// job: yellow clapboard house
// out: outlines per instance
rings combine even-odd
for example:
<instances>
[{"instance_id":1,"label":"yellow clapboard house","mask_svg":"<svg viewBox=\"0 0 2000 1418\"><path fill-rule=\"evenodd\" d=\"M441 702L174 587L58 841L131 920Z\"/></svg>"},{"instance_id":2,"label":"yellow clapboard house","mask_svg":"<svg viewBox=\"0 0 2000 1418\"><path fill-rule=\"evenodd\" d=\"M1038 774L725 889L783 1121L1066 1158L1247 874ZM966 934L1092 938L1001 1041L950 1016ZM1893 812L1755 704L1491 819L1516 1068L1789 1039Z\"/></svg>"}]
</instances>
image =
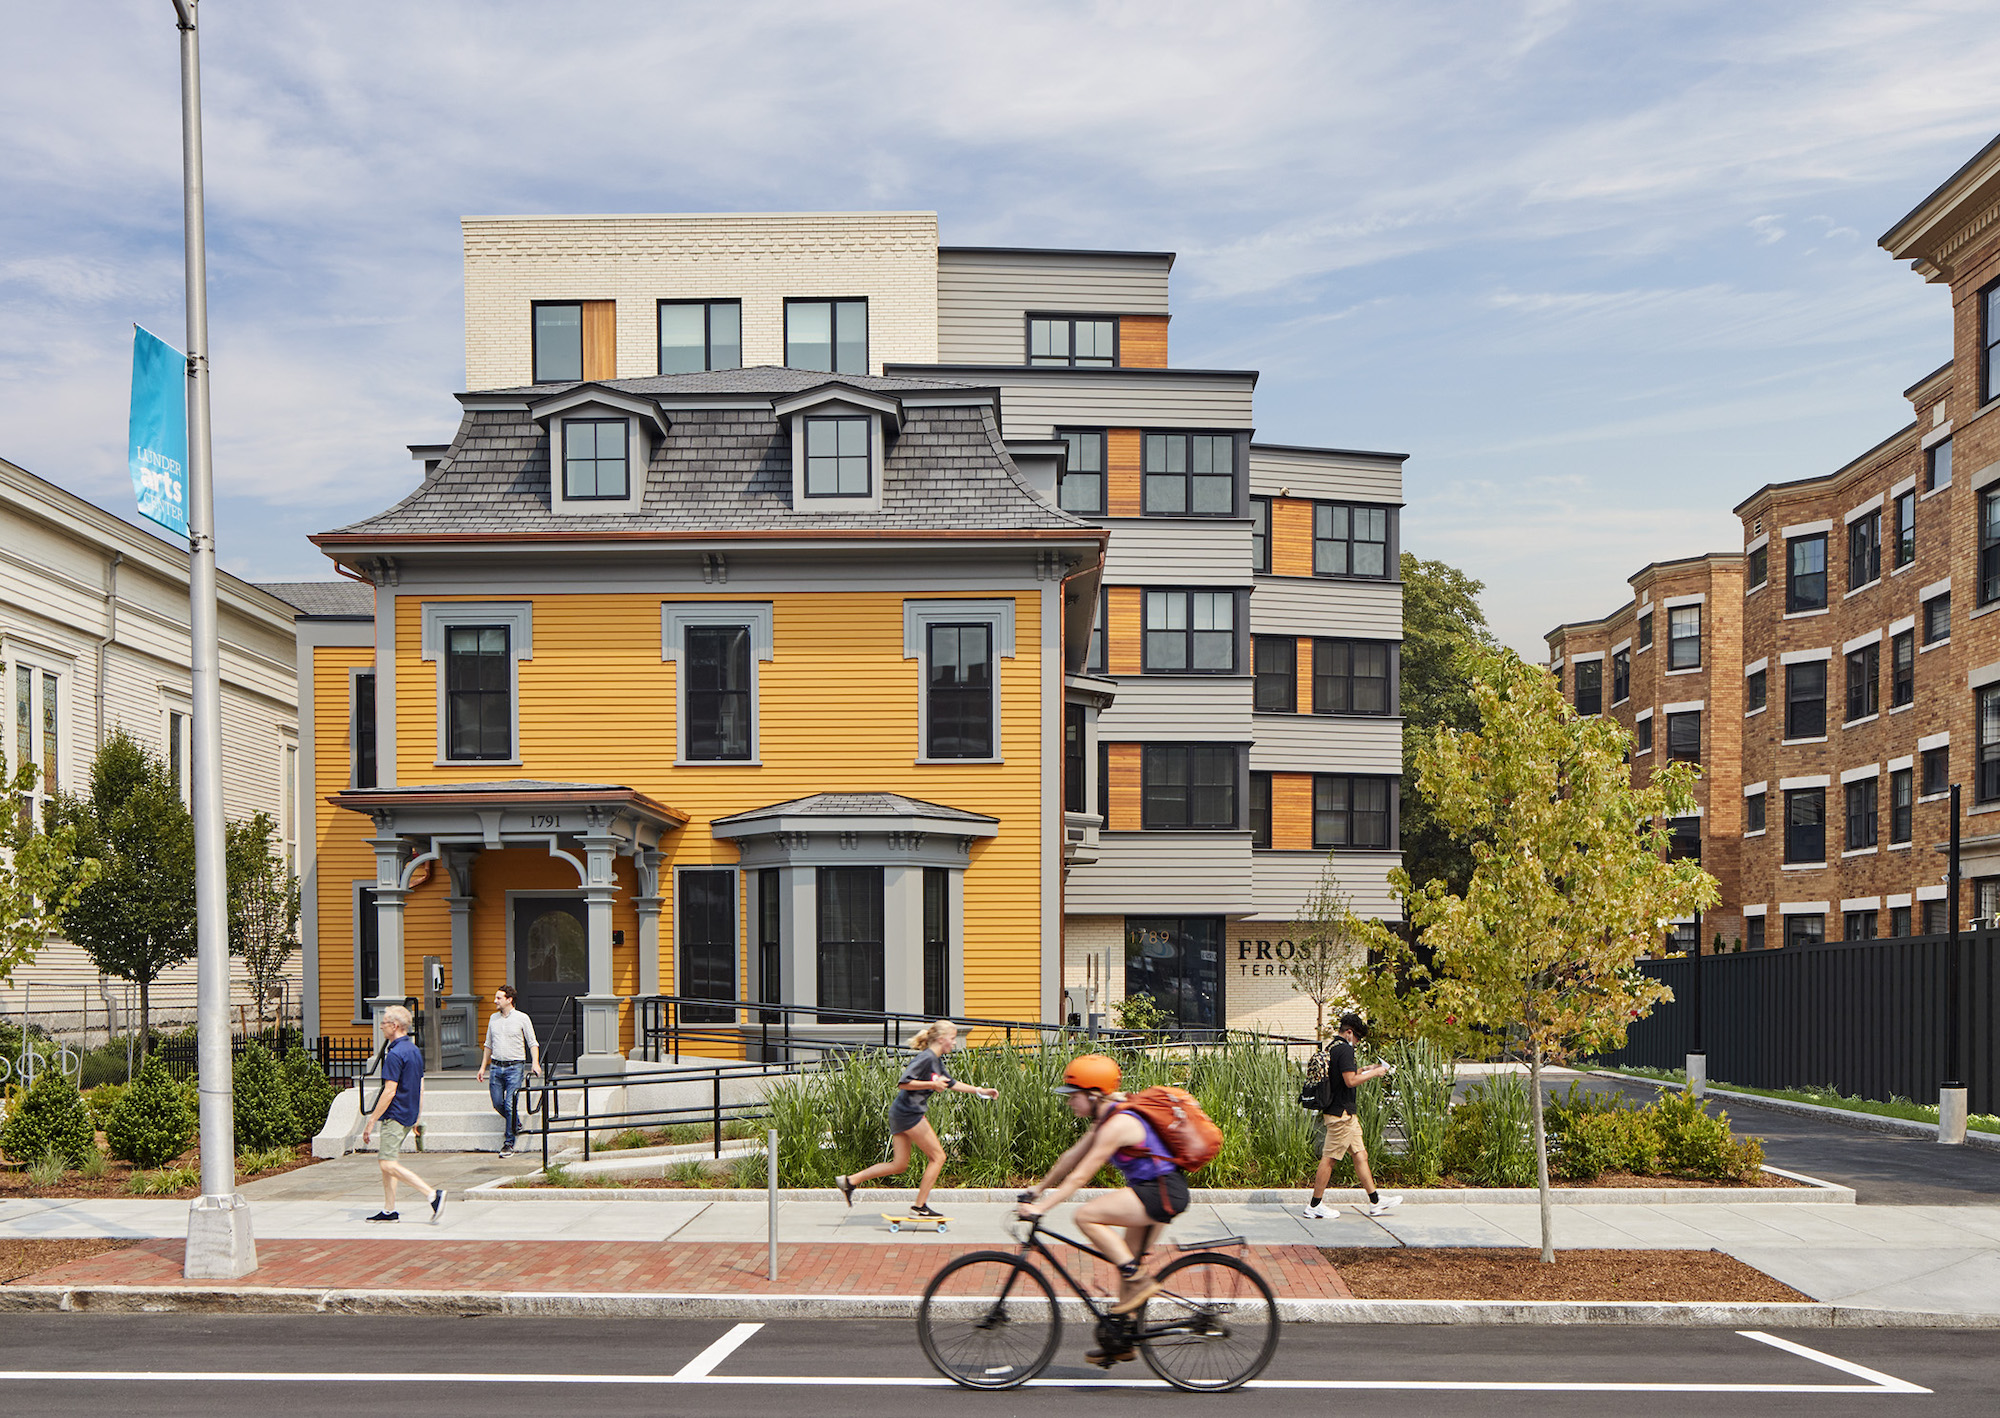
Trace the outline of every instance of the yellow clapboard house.
<instances>
[{"instance_id":1,"label":"yellow clapboard house","mask_svg":"<svg viewBox=\"0 0 2000 1418\"><path fill-rule=\"evenodd\" d=\"M450 446L429 450L423 485L392 509L314 540L347 573L373 585L374 615L301 622L314 834L309 894L318 1033L366 1035L381 1007L424 992L423 958L439 960L447 1043L473 1064L495 985L512 983L557 1061L602 1074L648 1052L646 1001L678 996L682 1018L751 1030L757 1001L840 1009L1035 1019L1059 1017L1065 682L1086 655L1106 535L1035 492L1031 450L1002 442L998 390L945 381L764 368L538 385L462 394L463 420Z\"/></svg>"}]
</instances>

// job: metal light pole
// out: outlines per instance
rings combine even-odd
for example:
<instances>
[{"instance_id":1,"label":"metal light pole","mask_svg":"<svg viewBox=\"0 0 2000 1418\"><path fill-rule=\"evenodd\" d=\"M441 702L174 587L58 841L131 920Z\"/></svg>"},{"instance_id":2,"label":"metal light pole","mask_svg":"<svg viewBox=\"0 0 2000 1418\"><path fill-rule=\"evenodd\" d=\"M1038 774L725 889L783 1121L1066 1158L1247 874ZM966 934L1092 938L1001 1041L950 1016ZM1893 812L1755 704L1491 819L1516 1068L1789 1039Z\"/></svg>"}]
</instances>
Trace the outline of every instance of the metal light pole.
<instances>
[{"instance_id":1,"label":"metal light pole","mask_svg":"<svg viewBox=\"0 0 2000 1418\"><path fill-rule=\"evenodd\" d=\"M1693 1020L1693 1036L1692 1047L1685 1060L1686 1087L1690 1096L1697 1098L1705 1097L1707 1064L1702 1027L1702 979L1703 971L1702 938L1703 920L1697 915L1689 959L1692 972L1691 1009Z\"/></svg>"},{"instance_id":2,"label":"metal light pole","mask_svg":"<svg viewBox=\"0 0 2000 1418\"><path fill-rule=\"evenodd\" d=\"M1946 1029L1945 1080L1940 1088L1938 1143L1952 1145L1964 1143L1968 1113L1968 1098L1961 1055L1960 1006L1960 946L1958 920L1959 906L1961 833L1959 784L1950 788L1950 826L1948 867Z\"/></svg>"},{"instance_id":3,"label":"metal light pole","mask_svg":"<svg viewBox=\"0 0 2000 1418\"><path fill-rule=\"evenodd\" d=\"M193 764L191 773L196 864L200 1172L202 1193L191 1205L183 1275L203 1279L237 1278L257 1268L248 1204L235 1192L233 1106L228 1009L229 974L225 836L221 791L220 698L206 294L205 239L196 0L173 0L180 34L185 212L188 410L190 578Z\"/></svg>"}]
</instances>

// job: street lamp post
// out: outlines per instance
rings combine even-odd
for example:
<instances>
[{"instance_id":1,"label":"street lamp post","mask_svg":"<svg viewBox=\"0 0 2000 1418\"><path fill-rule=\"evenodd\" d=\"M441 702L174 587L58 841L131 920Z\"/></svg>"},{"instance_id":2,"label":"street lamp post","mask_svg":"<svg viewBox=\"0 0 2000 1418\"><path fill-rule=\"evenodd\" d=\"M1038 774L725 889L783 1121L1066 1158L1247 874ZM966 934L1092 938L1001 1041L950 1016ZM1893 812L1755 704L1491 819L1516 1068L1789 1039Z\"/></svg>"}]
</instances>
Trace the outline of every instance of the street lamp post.
<instances>
[{"instance_id":1,"label":"street lamp post","mask_svg":"<svg viewBox=\"0 0 2000 1418\"><path fill-rule=\"evenodd\" d=\"M1960 786L1954 783L1950 790L1950 829L1947 880L1947 954L1945 1079L1940 1089L1938 1143L1950 1145L1963 1144L1967 1127L1968 1097L1964 1081L1960 1021L1960 945L1958 921L1961 859Z\"/></svg>"},{"instance_id":2,"label":"street lamp post","mask_svg":"<svg viewBox=\"0 0 2000 1418\"><path fill-rule=\"evenodd\" d=\"M199 1120L201 1195L191 1203L183 1275L201 1279L235 1279L257 1268L248 1204L235 1192L233 1106L228 1010L229 973L225 835L222 803L219 663L207 325L204 209L196 0L173 0L179 29L182 86L187 328L190 580L193 758L191 777L196 866Z\"/></svg>"},{"instance_id":3,"label":"street lamp post","mask_svg":"<svg viewBox=\"0 0 2000 1418\"><path fill-rule=\"evenodd\" d=\"M1693 1022L1692 1050L1687 1054L1685 1066L1686 1084L1689 1095L1696 1098L1705 1096L1707 1063L1702 1028L1703 996L1702 918L1697 916L1689 957L1692 972L1691 1007Z\"/></svg>"}]
</instances>

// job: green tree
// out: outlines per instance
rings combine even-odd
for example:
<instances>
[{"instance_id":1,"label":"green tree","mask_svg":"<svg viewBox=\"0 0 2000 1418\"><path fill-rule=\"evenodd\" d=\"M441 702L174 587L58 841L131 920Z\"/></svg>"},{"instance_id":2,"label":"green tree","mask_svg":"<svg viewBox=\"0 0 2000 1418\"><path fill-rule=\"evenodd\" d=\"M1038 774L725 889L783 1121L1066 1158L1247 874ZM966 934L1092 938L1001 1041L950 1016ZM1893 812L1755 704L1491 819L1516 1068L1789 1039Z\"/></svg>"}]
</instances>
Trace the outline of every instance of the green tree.
<instances>
[{"instance_id":1,"label":"green tree","mask_svg":"<svg viewBox=\"0 0 2000 1418\"><path fill-rule=\"evenodd\" d=\"M165 764L120 729L102 745L92 766L89 792L83 796L62 795L51 809L52 830L74 829L78 850L102 864L95 877L84 884L64 917L65 934L105 973L138 984L140 992L140 1054L147 1052L151 985L160 975L195 955L194 838L191 817Z\"/></svg>"},{"instance_id":2,"label":"green tree","mask_svg":"<svg viewBox=\"0 0 2000 1418\"><path fill-rule=\"evenodd\" d=\"M64 916L101 870L97 860L78 856L75 828L51 823L38 831L29 810L0 807L0 911L0 982L6 981L17 966L30 962L50 936L60 930ZM31 802L40 773L36 765L22 762L7 789L12 804Z\"/></svg>"},{"instance_id":3,"label":"green tree","mask_svg":"<svg viewBox=\"0 0 2000 1418\"><path fill-rule=\"evenodd\" d=\"M183 1153L196 1136L197 1119L180 1085L172 1079L162 1058L158 1054L148 1059L135 1080L125 1089L106 1124L105 1133L112 1155L149 1169L165 1166Z\"/></svg>"},{"instance_id":4,"label":"green tree","mask_svg":"<svg viewBox=\"0 0 2000 1418\"><path fill-rule=\"evenodd\" d=\"M1297 990L1316 1005L1315 1037L1323 1042L1329 1037L1328 1006L1348 993L1348 979L1365 936L1363 926L1352 910L1350 898L1342 891L1330 854L1313 889L1299 911L1295 927L1294 954L1287 968Z\"/></svg>"},{"instance_id":5,"label":"green tree","mask_svg":"<svg viewBox=\"0 0 2000 1418\"><path fill-rule=\"evenodd\" d=\"M274 848L276 821L261 810L247 819L229 822L226 829L226 854L229 904L229 944L231 954L242 960L256 998L260 1025L270 1018L270 991L283 977L290 957L297 950L300 901L297 881Z\"/></svg>"},{"instance_id":6,"label":"green tree","mask_svg":"<svg viewBox=\"0 0 2000 1418\"><path fill-rule=\"evenodd\" d=\"M1657 771L1644 789L1631 784L1628 732L1609 718L1576 716L1551 676L1506 650L1471 649L1462 655L1478 715L1477 731L1441 728L1416 756L1416 788L1444 830L1470 845L1474 869L1463 893L1436 879L1418 884L1401 868L1390 879L1431 952L1430 966L1419 965L1401 939L1379 926L1373 932L1379 952L1418 984L1402 1003L1443 1030L1472 1027L1505 1032L1527 1062L1544 1260L1554 1260L1547 1143L1541 1083L1544 1067L1575 1054L1619 1047L1630 1024L1672 993L1637 969L1640 957L1657 948L1668 921L1698 916L1718 901L1717 883L1694 862L1668 860L1666 819L1694 812L1695 767L1677 763Z\"/></svg>"},{"instance_id":7,"label":"green tree","mask_svg":"<svg viewBox=\"0 0 2000 1418\"><path fill-rule=\"evenodd\" d=\"M55 1152L67 1169L79 1166L95 1147L95 1128L88 1109L71 1079L55 1066L47 1065L13 1103L4 1124L0 1124L0 1149L17 1162L37 1162L49 1151Z\"/></svg>"},{"instance_id":8,"label":"green tree","mask_svg":"<svg viewBox=\"0 0 2000 1418\"><path fill-rule=\"evenodd\" d=\"M291 1089L282 1066L260 1043L248 1043L233 1067L233 1096L235 1140L239 1152L293 1145L299 1134L299 1121L291 1100Z\"/></svg>"},{"instance_id":9,"label":"green tree","mask_svg":"<svg viewBox=\"0 0 2000 1418\"><path fill-rule=\"evenodd\" d=\"M1400 706L1404 722L1404 784L1416 783L1416 756L1441 727L1467 731L1478 726L1478 715L1461 652L1471 648L1493 649L1496 645L1478 601L1485 584L1441 561L1425 561L1406 551L1401 556L1404 603ZM1409 794L1402 803L1400 838L1404 868L1418 884L1439 879L1455 892L1464 893L1474 865L1469 843L1451 834L1420 795Z\"/></svg>"}]
</instances>

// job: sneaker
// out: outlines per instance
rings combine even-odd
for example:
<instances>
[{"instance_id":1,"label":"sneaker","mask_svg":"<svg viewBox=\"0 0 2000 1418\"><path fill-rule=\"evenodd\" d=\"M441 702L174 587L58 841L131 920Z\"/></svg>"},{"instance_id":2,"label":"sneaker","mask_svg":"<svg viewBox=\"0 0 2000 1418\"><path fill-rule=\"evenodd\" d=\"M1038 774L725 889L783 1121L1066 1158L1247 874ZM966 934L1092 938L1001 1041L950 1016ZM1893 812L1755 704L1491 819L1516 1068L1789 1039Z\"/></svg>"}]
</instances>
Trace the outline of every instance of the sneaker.
<instances>
[{"instance_id":1,"label":"sneaker","mask_svg":"<svg viewBox=\"0 0 2000 1418\"><path fill-rule=\"evenodd\" d=\"M1302 1215L1309 1219L1336 1219L1340 1214L1338 1210L1320 1203L1313 1203L1304 1208Z\"/></svg>"},{"instance_id":2,"label":"sneaker","mask_svg":"<svg viewBox=\"0 0 2000 1418\"><path fill-rule=\"evenodd\" d=\"M364 1219L369 1222L398 1222L400 1219L399 1212L380 1211Z\"/></svg>"},{"instance_id":3,"label":"sneaker","mask_svg":"<svg viewBox=\"0 0 2000 1418\"><path fill-rule=\"evenodd\" d=\"M441 1219L442 1208L446 1197L445 1191L441 1186L435 1192L430 1204L432 1224L437 1224Z\"/></svg>"},{"instance_id":4,"label":"sneaker","mask_svg":"<svg viewBox=\"0 0 2000 1418\"><path fill-rule=\"evenodd\" d=\"M1132 1362L1136 1357L1136 1351L1128 1344L1123 1347L1109 1341L1100 1341L1101 1347L1087 1350L1084 1356L1085 1360L1101 1368L1109 1369L1116 1362Z\"/></svg>"},{"instance_id":5,"label":"sneaker","mask_svg":"<svg viewBox=\"0 0 2000 1418\"><path fill-rule=\"evenodd\" d=\"M934 1210L927 1205L915 1205L908 1208L908 1215L916 1218L929 1219L941 1219L943 1214Z\"/></svg>"},{"instance_id":6,"label":"sneaker","mask_svg":"<svg viewBox=\"0 0 2000 1418\"><path fill-rule=\"evenodd\" d=\"M508 1159L514 1156L514 1148L510 1146L505 1146L497 1152L500 1159Z\"/></svg>"},{"instance_id":7,"label":"sneaker","mask_svg":"<svg viewBox=\"0 0 2000 1418\"><path fill-rule=\"evenodd\" d=\"M853 1202L853 1197L856 1187L845 1175L836 1177L836 1185L842 1193L847 1206L851 1209Z\"/></svg>"},{"instance_id":8,"label":"sneaker","mask_svg":"<svg viewBox=\"0 0 2000 1418\"><path fill-rule=\"evenodd\" d=\"M1397 1196L1381 1197L1379 1202L1368 1205L1362 1209L1365 1215L1378 1216L1386 1215L1402 1203L1402 1198Z\"/></svg>"}]
</instances>

